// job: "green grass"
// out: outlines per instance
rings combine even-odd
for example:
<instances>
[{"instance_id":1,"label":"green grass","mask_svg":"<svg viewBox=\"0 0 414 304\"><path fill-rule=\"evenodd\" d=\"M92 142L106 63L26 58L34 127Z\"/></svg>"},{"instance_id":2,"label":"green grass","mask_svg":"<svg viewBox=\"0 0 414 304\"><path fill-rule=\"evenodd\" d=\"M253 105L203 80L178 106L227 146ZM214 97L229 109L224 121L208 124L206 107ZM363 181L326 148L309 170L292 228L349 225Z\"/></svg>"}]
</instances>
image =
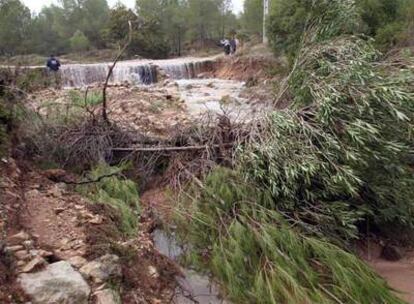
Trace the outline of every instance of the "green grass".
<instances>
[{"instance_id":1,"label":"green grass","mask_svg":"<svg viewBox=\"0 0 414 304\"><path fill-rule=\"evenodd\" d=\"M70 103L74 105L74 106L78 106L83 108L88 107L92 107L102 103L102 93L100 92L89 92L86 98L84 93L76 90L72 90L68 92Z\"/></svg>"},{"instance_id":2,"label":"green grass","mask_svg":"<svg viewBox=\"0 0 414 304\"><path fill-rule=\"evenodd\" d=\"M140 210L139 195L136 184L131 180L116 175L116 176L107 177L96 183L78 187L78 191L96 203L107 204L117 211L120 219L119 230L126 236L130 237L136 235L138 227ZM90 172L88 176L88 180L95 180L101 176L114 174L117 173L121 174L124 168L125 167L112 167L102 164Z\"/></svg>"},{"instance_id":3,"label":"green grass","mask_svg":"<svg viewBox=\"0 0 414 304\"><path fill-rule=\"evenodd\" d=\"M210 270L223 287L229 299L237 303L283 304L322 303L395 304L403 302L396 297L383 280L376 275L368 266L357 257L324 239L320 239L303 233L300 228L286 222L281 214L275 208L270 195L245 182L236 171L218 168L206 178L202 189L195 186L181 199L177 222L179 234L183 241L191 243L192 251L188 257L189 261L198 268Z\"/></svg>"}]
</instances>

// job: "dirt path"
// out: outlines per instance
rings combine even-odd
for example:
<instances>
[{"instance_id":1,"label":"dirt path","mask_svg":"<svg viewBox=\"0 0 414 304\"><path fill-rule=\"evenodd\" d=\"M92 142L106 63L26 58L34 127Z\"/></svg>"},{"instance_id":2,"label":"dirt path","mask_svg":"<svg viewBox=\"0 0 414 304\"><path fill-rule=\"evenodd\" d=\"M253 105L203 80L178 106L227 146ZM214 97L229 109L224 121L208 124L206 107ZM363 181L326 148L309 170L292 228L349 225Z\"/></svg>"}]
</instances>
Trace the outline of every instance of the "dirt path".
<instances>
[{"instance_id":1,"label":"dirt path","mask_svg":"<svg viewBox=\"0 0 414 304\"><path fill-rule=\"evenodd\" d=\"M36 237L38 247L45 248L53 250L59 259L66 260L76 256L84 256L86 253L86 234L84 230L87 223L101 224L104 220L98 215L96 215L87 210L87 202L80 195L74 194L68 191L65 184L58 184L51 181L43 175L33 171L29 171L25 175L22 185L23 190L25 194L25 206L20 215L20 223L25 231Z\"/></svg>"}]
</instances>

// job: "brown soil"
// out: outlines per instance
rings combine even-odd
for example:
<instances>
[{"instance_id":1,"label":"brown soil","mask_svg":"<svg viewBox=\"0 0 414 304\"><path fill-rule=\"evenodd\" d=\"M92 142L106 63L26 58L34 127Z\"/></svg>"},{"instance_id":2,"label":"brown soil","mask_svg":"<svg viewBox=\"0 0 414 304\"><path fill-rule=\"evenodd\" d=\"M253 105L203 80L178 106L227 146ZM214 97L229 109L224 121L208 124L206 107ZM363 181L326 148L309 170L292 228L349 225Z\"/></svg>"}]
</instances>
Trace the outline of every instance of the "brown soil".
<instances>
[{"instance_id":1,"label":"brown soil","mask_svg":"<svg viewBox=\"0 0 414 304\"><path fill-rule=\"evenodd\" d=\"M165 81L164 83L149 87L131 87L128 85L122 85L110 86L108 89L108 99L109 119L118 125L125 128L138 131L142 134L146 134L150 136L161 137L165 136L171 132L177 126L188 124L190 119L186 111L186 106L180 98L178 90L173 82ZM50 89L40 91L27 102L27 105L34 110L38 111L41 115L48 116L59 114L62 121L67 111L68 105L72 104L70 95L70 91L66 90L59 91ZM101 89L98 87L90 89L90 92L100 93ZM89 107L89 111L93 109L98 116L99 107ZM82 97L85 92L75 89L72 91L78 91ZM53 100L53 107L47 106Z\"/></svg>"}]
</instances>

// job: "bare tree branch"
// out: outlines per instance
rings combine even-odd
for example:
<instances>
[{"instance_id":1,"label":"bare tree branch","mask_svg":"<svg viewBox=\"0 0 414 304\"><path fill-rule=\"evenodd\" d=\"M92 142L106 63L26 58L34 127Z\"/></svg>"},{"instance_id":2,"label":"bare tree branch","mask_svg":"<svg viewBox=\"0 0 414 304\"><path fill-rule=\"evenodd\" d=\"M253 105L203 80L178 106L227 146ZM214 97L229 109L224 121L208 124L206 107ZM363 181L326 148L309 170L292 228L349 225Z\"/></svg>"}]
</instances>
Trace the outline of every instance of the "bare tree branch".
<instances>
[{"instance_id":1,"label":"bare tree branch","mask_svg":"<svg viewBox=\"0 0 414 304\"><path fill-rule=\"evenodd\" d=\"M113 71L116 65L128 47L131 43L132 39L132 22L128 20L129 28L129 32L128 39L127 41L118 54L114 60L113 64L110 67L103 87L102 102L102 110L103 120L108 123L109 123L108 117L107 114L107 96L106 91L108 86L109 80L113 73Z\"/></svg>"}]
</instances>

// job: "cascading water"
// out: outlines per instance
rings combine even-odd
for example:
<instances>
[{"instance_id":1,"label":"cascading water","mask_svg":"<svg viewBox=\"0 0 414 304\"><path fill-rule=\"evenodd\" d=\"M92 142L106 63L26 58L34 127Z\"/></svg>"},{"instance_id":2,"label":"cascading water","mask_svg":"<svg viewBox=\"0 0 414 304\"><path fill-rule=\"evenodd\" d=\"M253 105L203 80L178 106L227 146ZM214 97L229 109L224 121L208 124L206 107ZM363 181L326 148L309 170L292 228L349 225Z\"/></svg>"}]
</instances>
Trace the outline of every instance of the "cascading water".
<instances>
[{"instance_id":1,"label":"cascading water","mask_svg":"<svg viewBox=\"0 0 414 304\"><path fill-rule=\"evenodd\" d=\"M109 64L87 64L83 65L76 64L72 65L66 65L61 68L61 72L63 84L64 87L81 87L96 83L101 83L105 81L109 70ZM139 64L121 63L116 66L110 79L110 83L120 83L127 82L133 84L149 84L157 82L157 74L156 67L149 64Z\"/></svg>"},{"instance_id":2,"label":"cascading water","mask_svg":"<svg viewBox=\"0 0 414 304\"><path fill-rule=\"evenodd\" d=\"M159 63L159 67L163 70L172 78L177 80L180 79L189 79L196 78L198 74L213 69L214 61L212 60L198 60L200 61L184 62L173 62L165 61Z\"/></svg>"},{"instance_id":3,"label":"cascading water","mask_svg":"<svg viewBox=\"0 0 414 304\"><path fill-rule=\"evenodd\" d=\"M178 58L180 59L158 60L151 61L147 60L124 61L117 64L110 79L110 83L122 83L127 82L131 84L151 84L157 82L157 69L164 70L172 79L189 79L194 78L199 74L213 68L214 58ZM73 64L63 65L61 69L62 81L64 87L81 87L97 83L105 82L111 63L101 63L99 64Z\"/></svg>"}]
</instances>

